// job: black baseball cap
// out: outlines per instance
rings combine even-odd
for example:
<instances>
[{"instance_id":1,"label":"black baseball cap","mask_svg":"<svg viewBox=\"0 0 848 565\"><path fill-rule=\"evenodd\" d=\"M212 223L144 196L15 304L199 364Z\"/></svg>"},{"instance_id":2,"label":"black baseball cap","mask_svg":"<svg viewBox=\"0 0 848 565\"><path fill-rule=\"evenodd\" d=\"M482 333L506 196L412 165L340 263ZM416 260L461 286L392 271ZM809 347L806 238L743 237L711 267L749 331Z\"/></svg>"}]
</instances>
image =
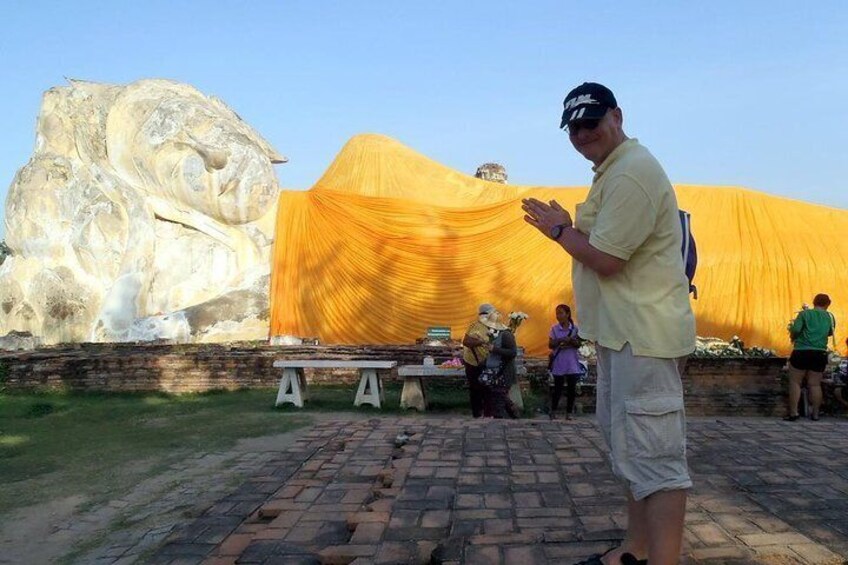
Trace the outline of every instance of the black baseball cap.
<instances>
[{"instance_id":1,"label":"black baseball cap","mask_svg":"<svg viewBox=\"0 0 848 565\"><path fill-rule=\"evenodd\" d=\"M600 120L609 109L617 108L617 102L611 90L601 84L589 82L584 83L570 91L563 102L564 108L560 128L565 128L569 122L576 120Z\"/></svg>"}]
</instances>

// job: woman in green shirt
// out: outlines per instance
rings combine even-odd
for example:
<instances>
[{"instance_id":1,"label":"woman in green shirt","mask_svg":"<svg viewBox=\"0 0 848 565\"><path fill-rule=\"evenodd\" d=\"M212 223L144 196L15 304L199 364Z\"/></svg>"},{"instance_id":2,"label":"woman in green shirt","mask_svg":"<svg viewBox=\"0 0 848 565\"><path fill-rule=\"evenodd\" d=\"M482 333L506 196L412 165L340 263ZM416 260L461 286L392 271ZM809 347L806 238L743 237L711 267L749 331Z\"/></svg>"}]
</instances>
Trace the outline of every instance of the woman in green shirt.
<instances>
[{"instance_id":1,"label":"woman in green shirt","mask_svg":"<svg viewBox=\"0 0 848 565\"><path fill-rule=\"evenodd\" d=\"M802 381L806 378L812 407L811 420L819 420L819 410L822 400L821 382L823 373L828 361L827 350L827 338L835 333L835 317L826 311L832 302L827 294L817 294L813 302L814 308L801 310L789 327L790 337L793 343L793 350L789 360L789 414L784 420L793 421L799 419L798 406Z\"/></svg>"}]
</instances>

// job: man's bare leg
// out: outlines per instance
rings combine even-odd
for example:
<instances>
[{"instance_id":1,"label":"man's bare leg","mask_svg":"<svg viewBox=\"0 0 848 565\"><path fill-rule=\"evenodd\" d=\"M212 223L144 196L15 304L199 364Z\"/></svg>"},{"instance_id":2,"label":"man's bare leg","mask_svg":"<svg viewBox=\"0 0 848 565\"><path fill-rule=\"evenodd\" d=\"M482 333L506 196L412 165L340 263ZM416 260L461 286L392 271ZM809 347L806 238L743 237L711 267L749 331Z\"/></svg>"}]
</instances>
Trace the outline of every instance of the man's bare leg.
<instances>
[{"instance_id":1,"label":"man's bare leg","mask_svg":"<svg viewBox=\"0 0 848 565\"><path fill-rule=\"evenodd\" d=\"M677 565L680 559L687 495L687 490L668 490L655 493L640 501L635 501L628 492L628 524L626 536L620 547L605 556L604 561L607 565L618 565L622 554L629 553L640 560L648 558L650 565Z\"/></svg>"},{"instance_id":2,"label":"man's bare leg","mask_svg":"<svg viewBox=\"0 0 848 565\"><path fill-rule=\"evenodd\" d=\"M650 565L678 565L680 558L686 507L687 490L669 490L656 492L645 499L647 504L648 556Z\"/></svg>"},{"instance_id":3,"label":"man's bare leg","mask_svg":"<svg viewBox=\"0 0 848 565\"><path fill-rule=\"evenodd\" d=\"M627 494L627 508L628 518L626 535L620 547L606 554L603 561L608 565L618 565L622 554L630 553L638 559L646 559L648 552L648 527L646 498L640 501L634 500L628 489Z\"/></svg>"}]
</instances>

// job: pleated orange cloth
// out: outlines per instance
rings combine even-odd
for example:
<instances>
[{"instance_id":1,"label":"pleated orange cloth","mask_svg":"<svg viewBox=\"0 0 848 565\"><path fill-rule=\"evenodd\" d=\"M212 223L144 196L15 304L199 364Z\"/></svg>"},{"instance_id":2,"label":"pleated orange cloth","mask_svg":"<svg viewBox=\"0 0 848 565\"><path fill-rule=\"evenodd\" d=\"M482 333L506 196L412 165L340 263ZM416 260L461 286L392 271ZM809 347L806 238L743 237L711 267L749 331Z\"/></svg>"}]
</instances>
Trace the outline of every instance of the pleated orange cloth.
<instances>
[{"instance_id":1,"label":"pleated orange cloth","mask_svg":"<svg viewBox=\"0 0 848 565\"><path fill-rule=\"evenodd\" d=\"M555 199L570 211L585 198L588 188L531 187L490 183L460 173L435 162L384 136L365 135L352 138L311 191L283 191L279 201L271 286L271 335L317 336L326 344L413 343L431 326L451 326L454 338L461 338L481 302L492 302L504 313L521 310L531 315L518 332L518 342L532 355L545 354L556 303L573 304L570 256L523 221L521 198ZM693 301L700 336L741 337L748 346L757 345L786 353L791 349L786 326L800 306L822 291L833 299L831 310L847 330L837 327L837 338L848 336L848 240L848 212L733 187L675 185L680 206L691 212L699 259L696 281L700 299Z\"/></svg>"}]
</instances>

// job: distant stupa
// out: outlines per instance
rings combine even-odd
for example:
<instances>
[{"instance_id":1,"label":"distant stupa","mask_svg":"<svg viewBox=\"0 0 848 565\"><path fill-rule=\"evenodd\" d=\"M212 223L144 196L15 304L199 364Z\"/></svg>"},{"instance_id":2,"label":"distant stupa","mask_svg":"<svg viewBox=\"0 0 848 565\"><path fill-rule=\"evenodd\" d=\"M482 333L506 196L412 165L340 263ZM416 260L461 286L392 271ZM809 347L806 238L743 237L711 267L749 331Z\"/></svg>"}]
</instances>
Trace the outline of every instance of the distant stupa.
<instances>
[{"instance_id":1,"label":"distant stupa","mask_svg":"<svg viewBox=\"0 0 848 565\"><path fill-rule=\"evenodd\" d=\"M507 184L508 176L505 167L497 163L485 163L478 167L474 177L488 181L501 183L503 184Z\"/></svg>"}]
</instances>

